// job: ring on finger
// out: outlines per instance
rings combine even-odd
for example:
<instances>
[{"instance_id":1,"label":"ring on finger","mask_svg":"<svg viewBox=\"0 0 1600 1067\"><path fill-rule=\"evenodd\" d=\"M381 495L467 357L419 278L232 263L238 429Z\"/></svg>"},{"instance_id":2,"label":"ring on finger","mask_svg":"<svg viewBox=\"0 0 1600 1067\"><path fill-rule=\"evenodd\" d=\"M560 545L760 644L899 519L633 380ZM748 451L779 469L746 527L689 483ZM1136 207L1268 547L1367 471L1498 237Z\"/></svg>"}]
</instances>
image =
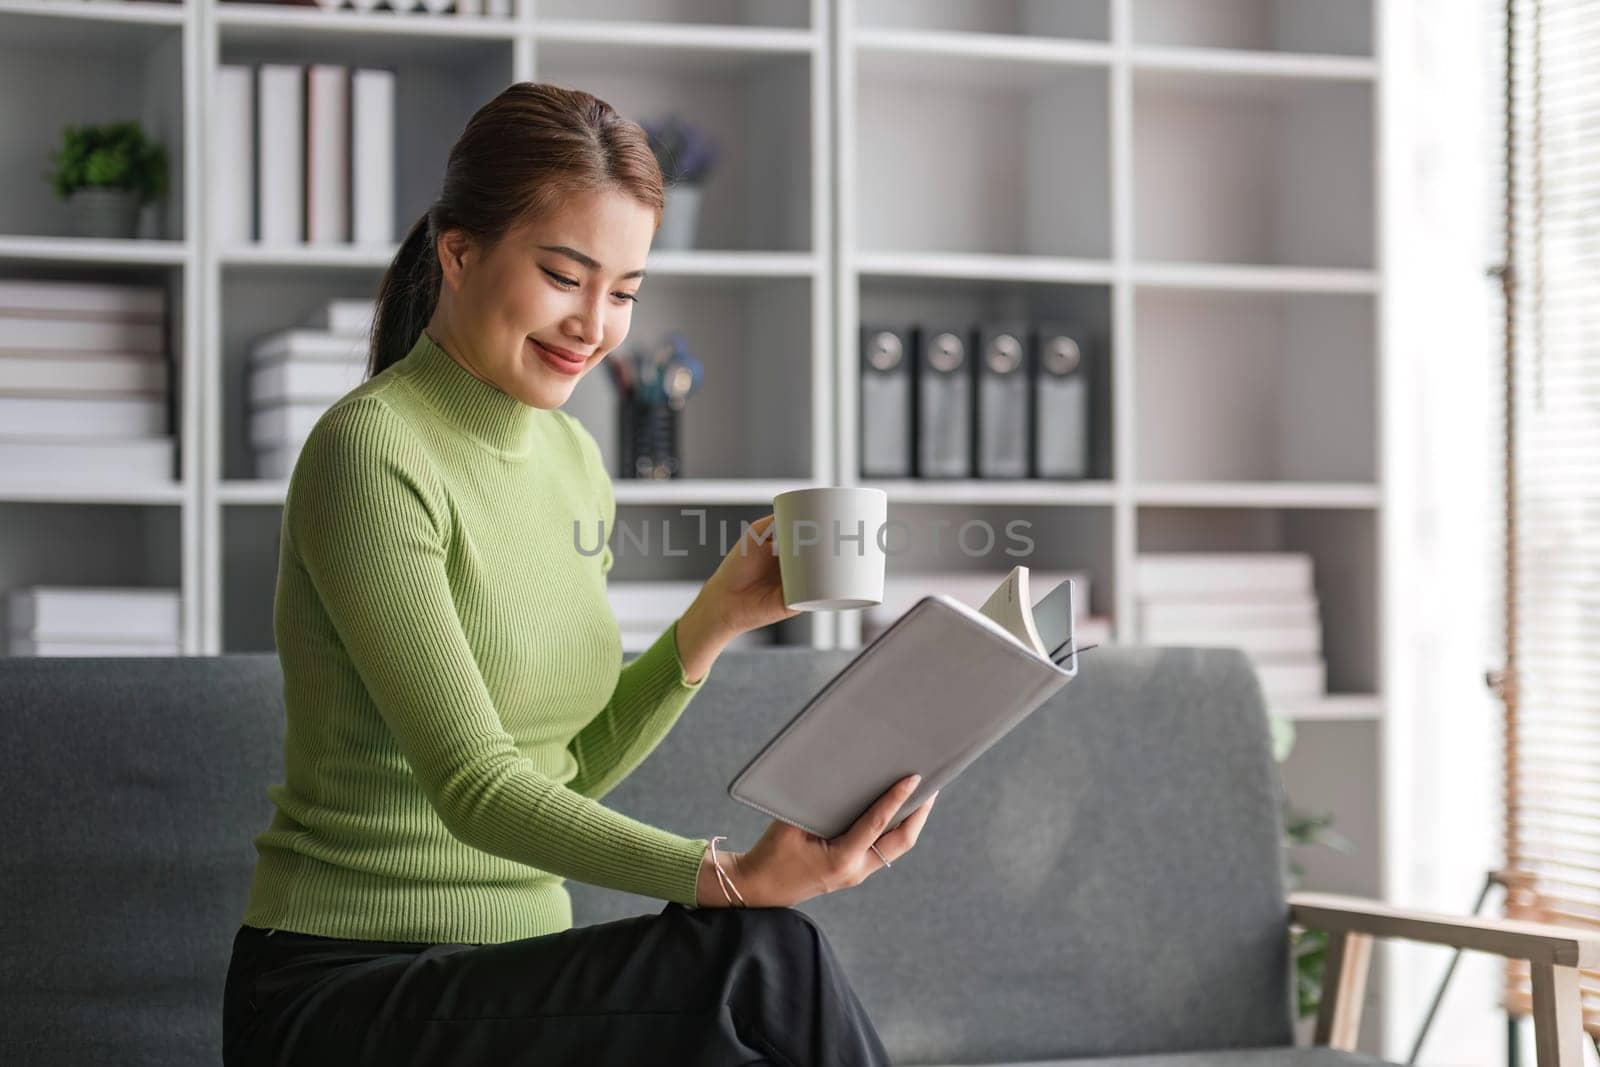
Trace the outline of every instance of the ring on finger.
<instances>
[{"instance_id":1,"label":"ring on finger","mask_svg":"<svg viewBox=\"0 0 1600 1067\"><path fill-rule=\"evenodd\" d=\"M869 846L879 857L882 861L885 868L892 866L890 862L881 852L875 843L874 843L869 845Z\"/></svg>"}]
</instances>

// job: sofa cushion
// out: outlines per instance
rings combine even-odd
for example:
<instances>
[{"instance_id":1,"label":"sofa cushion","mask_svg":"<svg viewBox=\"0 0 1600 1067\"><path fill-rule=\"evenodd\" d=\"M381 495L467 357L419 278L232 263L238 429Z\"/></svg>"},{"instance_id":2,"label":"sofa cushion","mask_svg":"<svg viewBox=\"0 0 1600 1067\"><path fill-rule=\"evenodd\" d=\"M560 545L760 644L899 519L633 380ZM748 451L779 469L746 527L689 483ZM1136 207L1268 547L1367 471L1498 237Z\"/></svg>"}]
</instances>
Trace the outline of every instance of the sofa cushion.
<instances>
[{"instance_id":1,"label":"sofa cushion","mask_svg":"<svg viewBox=\"0 0 1600 1067\"><path fill-rule=\"evenodd\" d=\"M0 1003L0 1045L13 1063L47 1066L87 1063L213 1065L221 1061L221 992L231 945L244 905L255 855L253 840L272 814L265 786L282 779L283 686L276 655L220 657L55 659L0 658L0 806L16 815L7 848L0 850Z\"/></svg>"},{"instance_id":2,"label":"sofa cushion","mask_svg":"<svg viewBox=\"0 0 1600 1067\"><path fill-rule=\"evenodd\" d=\"M1079 676L944 788L914 852L853 888L799 905L819 921L895 1059L910 1063L958 1059L985 1062L1292 1044L1279 782L1261 691L1245 657L1229 650L1107 648L1083 657ZM727 782L853 653L780 649L724 651L700 694L652 756L603 799L622 811L690 835L727 834L734 849L751 846L769 820L727 796ZM585 924L659 908L659 903L569 881L576 922Z\"/></svg>"}]
</instances>

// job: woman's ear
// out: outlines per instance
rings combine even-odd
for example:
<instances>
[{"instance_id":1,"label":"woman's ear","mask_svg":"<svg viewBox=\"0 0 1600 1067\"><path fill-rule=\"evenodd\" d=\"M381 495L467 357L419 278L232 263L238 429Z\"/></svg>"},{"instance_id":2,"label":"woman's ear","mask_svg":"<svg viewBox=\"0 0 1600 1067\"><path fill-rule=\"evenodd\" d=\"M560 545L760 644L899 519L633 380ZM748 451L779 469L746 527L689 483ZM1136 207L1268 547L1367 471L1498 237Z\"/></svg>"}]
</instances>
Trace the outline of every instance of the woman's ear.
<instances>
[{"instance_id":1,"label":"woman's ear","mask_svg":"<svg viewBox=\"0 0 1600 1067\"><path fill-rule=\"evenodd\" d=\"M449 229L440 233L436 242L436 250L441 266L441 282L455 292L460 289L463 276L473 251L471 240L464 231L457 229Z\"/></svg>"}]
</instances>

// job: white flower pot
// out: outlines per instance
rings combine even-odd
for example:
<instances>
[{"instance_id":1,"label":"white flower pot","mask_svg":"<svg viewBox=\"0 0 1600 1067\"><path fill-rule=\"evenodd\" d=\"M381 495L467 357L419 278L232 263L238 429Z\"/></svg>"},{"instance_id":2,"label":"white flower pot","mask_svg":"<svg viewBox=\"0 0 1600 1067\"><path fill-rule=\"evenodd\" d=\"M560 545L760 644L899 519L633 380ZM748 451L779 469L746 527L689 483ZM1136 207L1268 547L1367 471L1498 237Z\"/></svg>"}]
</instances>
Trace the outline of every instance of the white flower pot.
<instances>
[{"instance_id":1,"label":"white flower pot","mask_svg":"<svg viewBox=\"0 0 1600 1067\"><path fill-rule=\"evenodd\" d=\"M102 187L86 187L75 191L67 198L77 236L103 238L131 238L137 236L141 204L137 191Z\"/></svg>"},{"instance_id":2,"label":"white flower pot","mask_svg":"<svg viewBox=\"0 0 1600 1067\"><path fill-rule=\"evenodd\" d=\"M691 184L668 185L665 191L665 204L661 223L652 246L657 249L684 250L695 248L702 187Z\"/></svg>"}]
</instances>

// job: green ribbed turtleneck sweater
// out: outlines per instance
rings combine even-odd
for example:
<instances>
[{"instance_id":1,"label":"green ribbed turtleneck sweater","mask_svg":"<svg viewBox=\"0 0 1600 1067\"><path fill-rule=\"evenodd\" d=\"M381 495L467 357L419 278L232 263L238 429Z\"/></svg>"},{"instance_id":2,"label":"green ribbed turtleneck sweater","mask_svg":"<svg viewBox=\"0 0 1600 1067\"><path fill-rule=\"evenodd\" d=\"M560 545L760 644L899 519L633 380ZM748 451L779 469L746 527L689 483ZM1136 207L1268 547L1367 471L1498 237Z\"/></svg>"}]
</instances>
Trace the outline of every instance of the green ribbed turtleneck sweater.
<instances>
[{"instance_id":1,"label":"green ribbed turtleneck sweater","mask_svg":"<svg viewBox=\"0 0 1600 1067\"><path fill-rule=\"evenodd\" d=\"M615 502L597 443L565 412L529 406L467 372L424 331L404 358L339 399L316 421L291 474L283 516L273 621L287 713L283 782L267 790L277 810L255 842L258 856L243 923L331 937L418 942L496 943L571 928L566 878L692 905L707 838L687 838L635 820L597 802L651 752L704 683L687 681L672 625L644 652L623 665L619 630L605 594Z\"/></svg>"}]
</instances>

